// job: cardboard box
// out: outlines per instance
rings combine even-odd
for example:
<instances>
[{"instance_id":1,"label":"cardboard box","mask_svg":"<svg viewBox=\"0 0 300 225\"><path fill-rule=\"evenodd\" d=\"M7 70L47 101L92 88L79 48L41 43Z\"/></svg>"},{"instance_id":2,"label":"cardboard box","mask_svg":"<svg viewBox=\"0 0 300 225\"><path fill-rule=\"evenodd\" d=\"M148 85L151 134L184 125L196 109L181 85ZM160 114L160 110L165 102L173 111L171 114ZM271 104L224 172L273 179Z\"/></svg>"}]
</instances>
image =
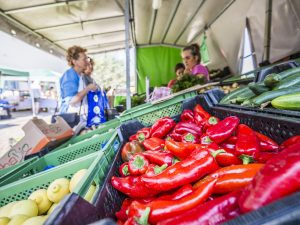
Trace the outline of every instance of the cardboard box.
<instances>
[{"instance_id":1,"label":"cardboard box","mask_svg":"<svg viewBox=\"0 0 300 225\"><path fill-rule=\"evenodd\" d=\"M22 128L25 134L25 136L17 143L13 146L11 150L1 157L0 162L0 169L5 168L20 162L23 161L25 156L36 153L42 150L43 148L56 146L64 140L68 139L73 136L73 131L71 127L65 122L63 118L57 117L56 123L52 124L47 124L43 119L34 118L29 121Z\"/></svg>"}]
</instances>

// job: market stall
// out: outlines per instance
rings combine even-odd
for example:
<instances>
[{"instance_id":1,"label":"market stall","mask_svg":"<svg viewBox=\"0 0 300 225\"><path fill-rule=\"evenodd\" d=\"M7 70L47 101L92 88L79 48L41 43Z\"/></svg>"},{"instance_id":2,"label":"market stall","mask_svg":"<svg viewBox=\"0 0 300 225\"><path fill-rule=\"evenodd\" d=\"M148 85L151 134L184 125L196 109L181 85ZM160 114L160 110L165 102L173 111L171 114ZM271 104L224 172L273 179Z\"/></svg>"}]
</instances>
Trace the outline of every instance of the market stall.
<instances>
[{"instance_id":1,"label":"market stall","mask_svg":"<svg viewBox=\"0 0 300 225\"><path fill-rule=\"evenodd\" d=\"M299 65L297 61L268 65L286 57L293 58L299 53L299 2L279 0L173 1L169 0L159 1L88 1L74 0L39 4L35 1L25 2L17 7L10 1L0 1L1 15L5 30L13 27L19 32L30 32L23 39L32 41L40 40L43 49L53 49L53 54L61 55L63 50L74 44L80 44L93 54L122 48L128 51L131 46L136 47L137 67L137 93L147 92L146 76L152 88L166 84L172 77L173 66L180 60L180 48L194 42L200 43L203 50L210 52L205 65L211 70L227 71L221 79L195 85L195 79L187 86L160 99L130 108L130 92L127 88L127 110L114 119L94 127L72 137L73 130L62 121L63 126L34 121L34 132L28 132L27 138L38 132L45 145L37 151L36 144L32 147L38 155L22 159L19 163L0 170L0 220L3 224L17 220L24 224L87 224L91 223L144 225L149 224L298 224L300 220L299 183L300 138ZM262 66L242 73L243 62L249 57L253 58L253 64ZM250 56L244 54L246 28L251 38ZM24 145L13 150L11 155L31 152ZM62 126L68 135L55 139L62 131ZM129 62L127 57L127 76Z\"/></svg>"}]
</instances>

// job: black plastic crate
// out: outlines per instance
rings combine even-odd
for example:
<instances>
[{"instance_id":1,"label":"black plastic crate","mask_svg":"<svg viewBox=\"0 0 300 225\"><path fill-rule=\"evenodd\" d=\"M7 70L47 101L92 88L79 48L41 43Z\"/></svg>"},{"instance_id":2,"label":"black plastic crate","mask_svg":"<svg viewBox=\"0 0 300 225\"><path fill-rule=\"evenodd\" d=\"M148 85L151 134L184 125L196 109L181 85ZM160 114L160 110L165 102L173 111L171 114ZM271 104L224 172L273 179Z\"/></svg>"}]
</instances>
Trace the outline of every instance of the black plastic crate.
<instances>
[{"instance_id":1,"label":"black plastic crate","mask_svg":"<svg viewBox=\"0 0 300 225\"><path fill-rule=\"evenodd\" d=\"M230 109L214 105L208 94L202 94L183 102L182 109L193 109L196 104L201 104L205 110L222 119L228 116L234 115L239 117L242 123L246 124L256 130L269 136L280 143L291 136L300 134L300 121L296 121L285 117L278 117L264 113L259 113L234 109ZM77 220L76 224L86 224L97 220L96 218L102 219L107 218L115 219L115 212L119 211L122 203L126 196L113 188L110 181L112 176L119 176L118 168L122 164L121 153L119 150L113 161L105 180L101 188L98 192L97 199L94 206L86 202L85 203L90 205L93 212L95 207L96 211L92 218L93 220L84 221L84 219L80 217L80 222ZM294 213L299 214L299 209L290 203L285 203L285 199L275 202L280 205L285 214L272 214L274 220L282 221L279 223L271 223L274 224L293 224L284 222L290 220ZM135 120L136 121L130 121L121 125L118 130L118 134L122 143L121 149L124 144L128 141L129 137L144 126L139 121ZM246 224L244 221L254 222L259 221L259 218L251 215L262 215L267 218L271 212L271 211L265 208L271 206L269 205L260 209L247 214L232 220L230 225L237 224ZM179 114L172 119L179 120ZM77 215L77 212L73 210L73 215ZM255 224L264 224L262 223L252 223ZM72 208L72 207L69 203L68 206ZM69 213L66 211L65 216ZM72 205L77 204L77 201ZM85 201L81 199L80 202ZM267 212L261 214L260 212ZM298 194L296 200L298 199Z\"/></svg>"}]
</instances>

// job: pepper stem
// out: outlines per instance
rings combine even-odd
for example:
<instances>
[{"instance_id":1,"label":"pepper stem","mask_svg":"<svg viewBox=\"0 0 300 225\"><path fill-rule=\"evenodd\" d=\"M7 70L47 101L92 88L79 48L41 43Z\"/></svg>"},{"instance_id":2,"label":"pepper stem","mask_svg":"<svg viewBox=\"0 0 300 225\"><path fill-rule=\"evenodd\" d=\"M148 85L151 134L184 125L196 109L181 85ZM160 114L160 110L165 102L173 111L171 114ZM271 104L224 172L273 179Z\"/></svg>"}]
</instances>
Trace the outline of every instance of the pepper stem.
<instances>
[{"instance_id":1,"label":"pepper stem","mask_svg":"<svg viewBox=\"0 0 300 225\"><path fill-rule=\"evenodd\" d=\"M172 162L172 164L174 164L178 162L180 162L180 161L177 157L173 157Z\"/></svg>"},{"instance_id":2,"label":"pepper stem","mask_svg":"<svg viewBox=\"0 0 300 225\"><path fill-rule=\"evenodd\" d=\"M145 140L145 134L143 133L139 133L138 136L138 140L141 142Z\"/></svg>"},{"instance_id":3,"label":"pepper stem","mask_svg":"<svg viewBox=\"0 0 300 225\"><path fill-rule=\"evenodd\" d=\"M150 212L150 207L147 207L143 212L139 218L137 217L135 217L135 221L141 225L148 225L148 220Z\"/></svg>"},{"instance_id":4,"label":"pepper stem","mask_svg":"<svg viewBox=\"0 0 300 225\"><path fill-rule=\"evenodd\" d=\"M218 123L218 121L216 117L212 116L208 119L208 123L212 125L214 125Z\"/></svg>"},{"instance_id":5,"label":"pepper stem","mask_svg":"<svg viewBox=\"0 0 300 225\"><path fill-rule=\"evenodd\" d=\"M127 176L131 173L129 173L128 165L125 165L122 169L123 174L126 176Z\"/></svg>"},{"instance_id":6,"label":"pepper stem","mask_svg":"<svg viewBox=\"0 0 300 225\"><path fill-rule=\"evenodd\" d=\"M189 133L184 136L184 140L188 142L193 142L195 140L195 136L193 134Z\"/></svg>"},{"instance_id":7,"label":"pepper stem","mask_svg":"<svg viewBox=\"0 0 300 225\"><path fill-rule=\"evenodd\" d=\"M163 165L159 167L160 166L155 166L154 168L154 172L156 175L160 173L165 170L168 166L167 164L163 164Z\"/></svg>"},{"instance_id":8,"label":"pepper stem","mask_svg":"<svg viewBox=\"0 0 300 225\"><path fill-rule=\"evenodd\" d=\"M202 138L201 143L203 140L203 144L208 144L212 143L212 140L208 137L210 136L206 136Z\"/></svg>"},{"instance_id":9,"label":"pepper stem","mask_svg":"<svg viewBox=\"0 0 300 225\"><path fill-rule=\"evenodd\" d=\"M133 163L134 167L140 169L144 167L145 163L144 158L143 158L139 156L138 156L134 159Z\"/></svg>"},{"instance_id":10,"label":"pepper stem","mask_svg":"<svg viewBox=\"0 0 300 225\"><path fill-rule=\"evenodd\" d=\"M215 159L217 155L221 153L225 153L227 152L223 149L218 149L220 150L217 150L211 153L211 154Z\"/></svg>"},{"instance_id":11,"label":"pepper stem","mask_svg":"<svg viewBox=\"0 0 300 225\"><path fill-rule=\"evenodd\" d=\"M254 161L253 157L243 154L238 157L243 161L244 166L246 164L247 164L255 162Z\"/></svg>"}]
</instances>

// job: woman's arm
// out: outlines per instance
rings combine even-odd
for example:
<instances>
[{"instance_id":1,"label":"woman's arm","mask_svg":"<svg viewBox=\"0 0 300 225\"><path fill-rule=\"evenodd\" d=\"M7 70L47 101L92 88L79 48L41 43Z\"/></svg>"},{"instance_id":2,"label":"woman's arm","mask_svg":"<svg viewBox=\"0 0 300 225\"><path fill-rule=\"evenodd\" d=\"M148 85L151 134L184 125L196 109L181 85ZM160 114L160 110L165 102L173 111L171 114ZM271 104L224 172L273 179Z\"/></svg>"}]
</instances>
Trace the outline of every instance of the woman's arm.
<instances>
[{"instance_id":1,"label":"woman's arm","mask_svg":"<svg viewBox=\"0 0 300 225\"><path fill-rule=\"evenodd\" d=\"M72 106L73 106L78 103L82 101L82 99L86 96L89 91L93 90L93 91L97 90L97 86L94 84L89 84L88 86L83 89L83 90L79 92L71 99L70 104Z\"/></svg>"}]
</instances>

